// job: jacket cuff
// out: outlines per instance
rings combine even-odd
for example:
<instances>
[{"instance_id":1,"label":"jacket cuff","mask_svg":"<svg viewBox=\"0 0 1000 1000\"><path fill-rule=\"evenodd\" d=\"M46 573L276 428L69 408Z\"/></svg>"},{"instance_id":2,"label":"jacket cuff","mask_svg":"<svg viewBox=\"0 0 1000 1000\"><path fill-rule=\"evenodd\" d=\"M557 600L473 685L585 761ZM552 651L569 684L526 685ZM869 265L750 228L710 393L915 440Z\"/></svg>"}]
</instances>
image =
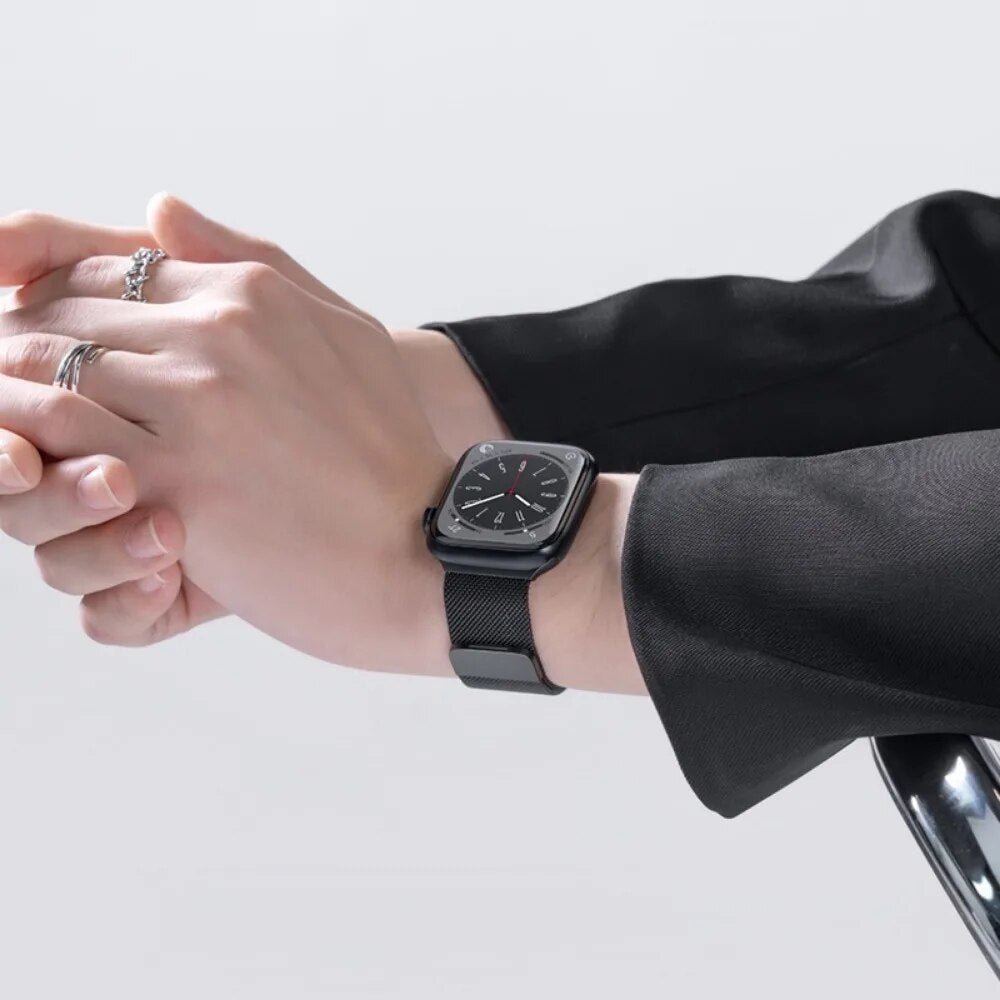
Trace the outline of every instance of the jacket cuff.
<instances>
[{"instance_id":1,"label":"jacket cuff","mask_svg":"<svg viewBox=\"0 0 1000 1000\"><path fill-rule=\"evenodd\" d=\"M969 667L948 669L948 656L963 658L950 644L956 622L965 622L966 646L992 648L999 632L968 595L962 566L973 562L957 529L953 574L939 573L939 590L929 593L923 583L919 549L905 517L887 549L879 513L867 512L868 533L849 517L856 504L845 504L845 517L832 516L827 506L842 484L861 479L850 468L872 459L875 449L805 460L742 460L686 466L647 466L641 474L629 513L622 563L623 598L631 641L648 689L687 780L704 804L724 816L733 817L806 773L858 737L928 732L970 733L995 738L1000 736L1000 684L983 682ZM809 468L817 468L817 491L808 488ZM855 650L847 636L861 637Z\"/></svg>"}]
</instances>

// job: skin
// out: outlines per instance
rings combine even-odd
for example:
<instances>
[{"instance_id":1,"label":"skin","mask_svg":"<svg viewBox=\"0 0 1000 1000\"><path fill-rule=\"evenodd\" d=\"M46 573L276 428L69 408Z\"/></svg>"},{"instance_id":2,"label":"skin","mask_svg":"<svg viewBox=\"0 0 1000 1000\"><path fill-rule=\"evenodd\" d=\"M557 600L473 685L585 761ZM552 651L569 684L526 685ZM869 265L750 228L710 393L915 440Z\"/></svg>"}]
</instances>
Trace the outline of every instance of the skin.
<instances>
[{"instance_id":1,"label":"skin","mask_svg":"<svg viewBox=\"0 0 1000 1000\"><path fill-rule=\"evenodd\" d=\"M424 546L419 516L440 494L458 454L475 441L507 434L478 381L448 338L426 330L388 333L378 321L334 293L275 246L215 224L175 197L157 196L149 207L149 231L107 229L26 213L0 221L0 284L15 287L0 311L0 426L0 526L11 536L34 546L41 576L57 590L80 595L84 630L99 642L144 646L230 612L297 648L341 665L453 677L442 598L443 571ZM645 691L627 634L620 584L621 549L635 476L602 476L576 541L564 561L531 587L531 608L538 651L552 679L564 686L637 693ZM145 304L119 300L127 257L138 245L163 246L171 257L154 266ZM110 350L82 372L80 396L50 386L65 349L82 340L96 340Z\"/></svg>"}]
</instances>

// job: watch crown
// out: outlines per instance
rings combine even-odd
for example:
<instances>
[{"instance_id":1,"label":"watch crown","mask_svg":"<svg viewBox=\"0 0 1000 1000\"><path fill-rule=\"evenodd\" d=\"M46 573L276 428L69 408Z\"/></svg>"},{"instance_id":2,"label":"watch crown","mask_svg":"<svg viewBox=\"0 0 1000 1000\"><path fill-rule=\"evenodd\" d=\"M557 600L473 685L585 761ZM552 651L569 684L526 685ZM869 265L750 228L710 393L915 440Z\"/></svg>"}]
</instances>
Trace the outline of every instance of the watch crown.
<instances>
[{"instance_id":1,"label":"watch crown","mask_svg":"<svg viewBox=\"0 0 1000 1000\"><path fill-rule=\"evenodd\" d=\"M422 524L425 532L429 530L429 529L438 508L432 506L426 508L423 514Z\"/></svg>"}]
</instances>

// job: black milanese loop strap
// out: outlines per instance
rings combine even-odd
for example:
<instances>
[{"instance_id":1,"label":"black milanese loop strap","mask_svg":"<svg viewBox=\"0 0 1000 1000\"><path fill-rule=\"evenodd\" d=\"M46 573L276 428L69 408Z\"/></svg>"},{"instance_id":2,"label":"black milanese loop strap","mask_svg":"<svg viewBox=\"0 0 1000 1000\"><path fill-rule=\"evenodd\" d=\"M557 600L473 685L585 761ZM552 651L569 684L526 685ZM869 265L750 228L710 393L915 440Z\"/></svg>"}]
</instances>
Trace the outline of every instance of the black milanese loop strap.
<instances>
[{"instance_id":1,"label":"black milanese loop strap","mask_svg":"<svg viewBox=\"0 0 1000 1000\"><path fill-rule=\"evenodd\" d=\"M456 674L470 687L550 694L559 694L563 689L546 678L536 653L531 625L528 598L529 580L524 578L475 574L450 571L445 574L444 595L447 620L453 645L451 657Z\"/></svg>"},{"instance_id":2,"label":"black milanese loop strap","mask_svg":"<svg viewBox=\"0 0 1000 1000\"><path fill-rule=\"evenodd\" d=\"M521 578L447 572L445 576L444 595L447 619L453 644L459 646L477 645L499 648L518 648L535 654L528 602L528 580Z\"/></svg>"}]
</instances>

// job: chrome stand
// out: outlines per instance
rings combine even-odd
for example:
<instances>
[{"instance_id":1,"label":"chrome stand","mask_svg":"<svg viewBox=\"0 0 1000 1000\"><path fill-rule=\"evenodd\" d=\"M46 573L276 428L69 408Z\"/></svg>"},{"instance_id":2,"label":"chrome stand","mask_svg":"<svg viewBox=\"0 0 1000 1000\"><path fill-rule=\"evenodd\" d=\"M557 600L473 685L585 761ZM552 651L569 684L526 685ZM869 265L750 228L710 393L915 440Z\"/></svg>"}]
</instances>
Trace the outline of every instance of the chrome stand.
<instances>
[{"instance_id":1,"label":"chrome stand","mask_svg":"<svg viewBox=\"0 0 1000 1000\"><path fill-rule=\"evenodd\" d=\"M900 812L995 973L1000 977L1000 762L991 746L982 739L961 735L920 735L875 738L871 741L876 764Z\"/></svg>"}]
</instances>

